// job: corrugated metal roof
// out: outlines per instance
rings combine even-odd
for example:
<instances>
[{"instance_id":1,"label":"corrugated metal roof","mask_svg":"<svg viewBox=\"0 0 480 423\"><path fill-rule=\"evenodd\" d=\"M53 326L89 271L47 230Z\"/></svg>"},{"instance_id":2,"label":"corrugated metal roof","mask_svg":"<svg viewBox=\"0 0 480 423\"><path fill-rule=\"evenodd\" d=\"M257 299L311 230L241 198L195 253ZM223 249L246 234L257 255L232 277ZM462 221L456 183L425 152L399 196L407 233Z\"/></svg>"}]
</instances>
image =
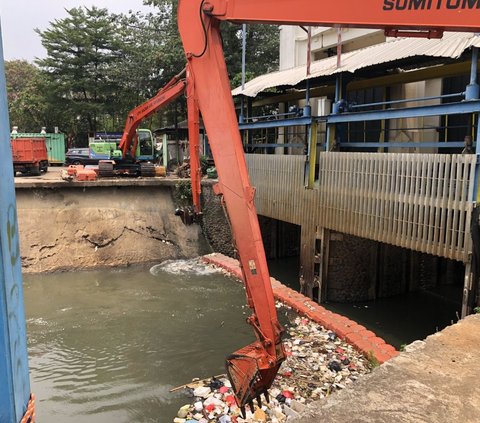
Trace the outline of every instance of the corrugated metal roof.
<instances>
[{"instance_id":1,"label":"corrugated metal roof","mask_svg":"<svg viewBox=\"0 0 480 423\"><path fill-rule=\"evenodd\" d=\"M304 80L344 72L353 73L357 70L371 66L419 56L431 57L458 58L467 49L471 47L480 47L480 36L470 33L445 33L443 39L423 39L401 38L393 39L384 43L342 54L341 67L337 68L337 60L335 56L311 63L311 74L307 78L305 65L290 69L262 75L246 83L244 91L239 87L232 91L232 95L243 95L251 97L255 97L258 93L270 88L281 86L294 86Z\"/></svg>"}]
</instances>

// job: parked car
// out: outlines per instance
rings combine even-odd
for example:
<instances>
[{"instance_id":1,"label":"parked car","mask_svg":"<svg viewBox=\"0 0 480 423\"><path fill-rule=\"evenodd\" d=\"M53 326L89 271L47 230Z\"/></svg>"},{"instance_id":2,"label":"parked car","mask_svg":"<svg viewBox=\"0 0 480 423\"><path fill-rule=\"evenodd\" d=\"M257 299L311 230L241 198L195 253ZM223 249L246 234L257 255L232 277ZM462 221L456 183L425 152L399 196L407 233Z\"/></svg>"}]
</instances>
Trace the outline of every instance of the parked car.
<instances>
[{"instance_id":1,"label":"parked car","mask_svg":"<svg viewBox=\"0 0 480 423\"><path fill-rule=\"evenodd\" d=\"M65 155L65 165L94 165L98 164L98 159L94 159L90 158L89 148L70 148Z\"/></svg>"}]
</instances>

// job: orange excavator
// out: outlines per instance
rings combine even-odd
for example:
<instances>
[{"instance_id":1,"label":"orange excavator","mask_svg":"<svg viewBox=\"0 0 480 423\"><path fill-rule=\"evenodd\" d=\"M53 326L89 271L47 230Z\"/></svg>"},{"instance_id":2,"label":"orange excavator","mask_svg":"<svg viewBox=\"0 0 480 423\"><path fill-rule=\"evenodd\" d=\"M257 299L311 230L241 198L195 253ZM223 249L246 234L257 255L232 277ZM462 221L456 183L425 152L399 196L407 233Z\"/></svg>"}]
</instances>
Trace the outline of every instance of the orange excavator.
<instances>
[{"instance_id":1,"label":"orange excavator","mask_svg":"<svg viewBox=\"0 0 480 423\"><path fill-rule=\"evenodd\" d=\"M480 0L338 0L334 2L330 0L179 0L178 11L178 25L188 63L189 106L194 107L191 113L194 121L197 108L200 110L218 172L219 181L215 192L223 197L231 223L232 230L243 272L248 304L253 313L247 320L254 330L257 340L229 356L226 363L227 371L242 412L245 405L267 393L285 356L282 340L282 329L277 318L272 290L254 202L255 189L250 184L224 59L220 29L221 22L282 24L293 25L353 27L384 29L388 35L437 38L442 36L444 30L473 32L480 30Z\"/></svg>"},{"instance_id":2,"label":"orange excavator","mask_svg":"<svg viewBox=\"0 0 480 423\"><path fill-rule=\"evenodd\" d=\"M138 139L137 130L141 122L172 102L179 97L185 92L186 82L184 76L187 69L183 69L180 73L176 75L163 87L159 90L155 96L130 111L127 117L119 146L122 153L122 159L130 158L134 160L138 145Z\"/></svg>"},{"instance_id":3,"label":"orange excavator","mask_svg":"<svg viewBox=\"0 0 480 423\"><path fill-rule=\"evenodd\" d=\"M191 74L188 70L188 66L172 78L164 87L159 90L155 96L135 108L129 112L119 146L121 153L120 162L135 162L135 159L139 140L137 130L141 122L177 99L183 94L187 93L189 134L189 145L193 202L195 215L201 212L200 198L201 188L200 147L199 128L199 112L193 97L189 92L187 88L187 82ZM101 160L98 166L103 166L107 165L113 169L113 160Z\"/></svg>"}]
</instances>

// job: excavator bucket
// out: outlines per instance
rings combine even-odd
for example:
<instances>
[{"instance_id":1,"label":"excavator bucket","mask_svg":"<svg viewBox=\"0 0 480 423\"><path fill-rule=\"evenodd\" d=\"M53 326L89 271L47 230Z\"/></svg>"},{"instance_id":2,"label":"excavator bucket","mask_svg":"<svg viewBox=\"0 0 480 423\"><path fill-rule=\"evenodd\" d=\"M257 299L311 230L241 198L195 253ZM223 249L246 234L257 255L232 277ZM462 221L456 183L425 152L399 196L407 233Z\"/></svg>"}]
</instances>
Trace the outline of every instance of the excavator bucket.
<instances>
[{"instance_id":1,"label":"excavator bucket","mask_svg":"<svg viewBox=\"0 0 480 423\"><path fill-rule=\"evenodd\" d=\"M237 351L228 357L226 361L226 370L239 406L243 410L246 404L250 404L253 413L253 400L256 399L261 404L260 395L264 394L268 403L268 390L271 386L280 366L281 361L275 361L257 341Z\"/></svg>"}]
</instances>

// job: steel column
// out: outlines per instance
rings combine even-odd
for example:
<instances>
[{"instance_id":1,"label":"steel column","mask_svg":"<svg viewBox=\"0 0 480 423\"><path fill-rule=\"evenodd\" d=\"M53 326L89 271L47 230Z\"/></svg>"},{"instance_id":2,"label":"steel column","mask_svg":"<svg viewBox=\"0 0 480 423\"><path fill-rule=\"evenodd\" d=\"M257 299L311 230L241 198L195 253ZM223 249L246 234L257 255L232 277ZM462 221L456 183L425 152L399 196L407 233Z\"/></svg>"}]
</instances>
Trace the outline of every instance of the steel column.
<instances>
[{"instance_id":1,"label":"steel column","mask_svg":"<svg viewBox=\"0 0 480 423\"><path fill-rule=\"evenodd\" d=\"M477 206L480 202L480 199L478 191L478 183L480 171L480 127L477 126L477 133L475 149L476 161L474 181L474 185L472 202L477 202ZM478 121L477 125L480 125L480 113L478 117Z\"/></svg>"},{"instance_id":2,"label":"steel column","mask_svg":"<svg viewBox=\"0 0 480 423\"><path fill-rule=\"evenodd\" d=\"M470 84L466 88L466 93L465 100L474 100L479 98L480 88L477 81L478 65L478 47L472 47L472 58L471 67Z\"/></svg>"},{"instance_id":3,"label":"steel column","mask_svg":"<svg viewBox=\"0 0 480 423\"><path fill-rule=\"evenodd\" d=\"M11 157L8 110L2 43L0 34L0 156L1 160L0 171L0 421L8 423L19 422L25 413L30 394L28 362L21 267L15 193L13 178L13 167Z\"/></svg>"},{"instance_id":4,"label":"steel column","mask_svg":"<svg viewBox=\"0 0 480 423\"><path fill-rule=\"evenodd\" d=\"M306 164L306 171L305 173L308 178L307 184L307 188L313 189L315 180L316 159L317 155L317 123L314 121L309 127L309 135L308 154Z\"/></svg>"}]
</instances>

